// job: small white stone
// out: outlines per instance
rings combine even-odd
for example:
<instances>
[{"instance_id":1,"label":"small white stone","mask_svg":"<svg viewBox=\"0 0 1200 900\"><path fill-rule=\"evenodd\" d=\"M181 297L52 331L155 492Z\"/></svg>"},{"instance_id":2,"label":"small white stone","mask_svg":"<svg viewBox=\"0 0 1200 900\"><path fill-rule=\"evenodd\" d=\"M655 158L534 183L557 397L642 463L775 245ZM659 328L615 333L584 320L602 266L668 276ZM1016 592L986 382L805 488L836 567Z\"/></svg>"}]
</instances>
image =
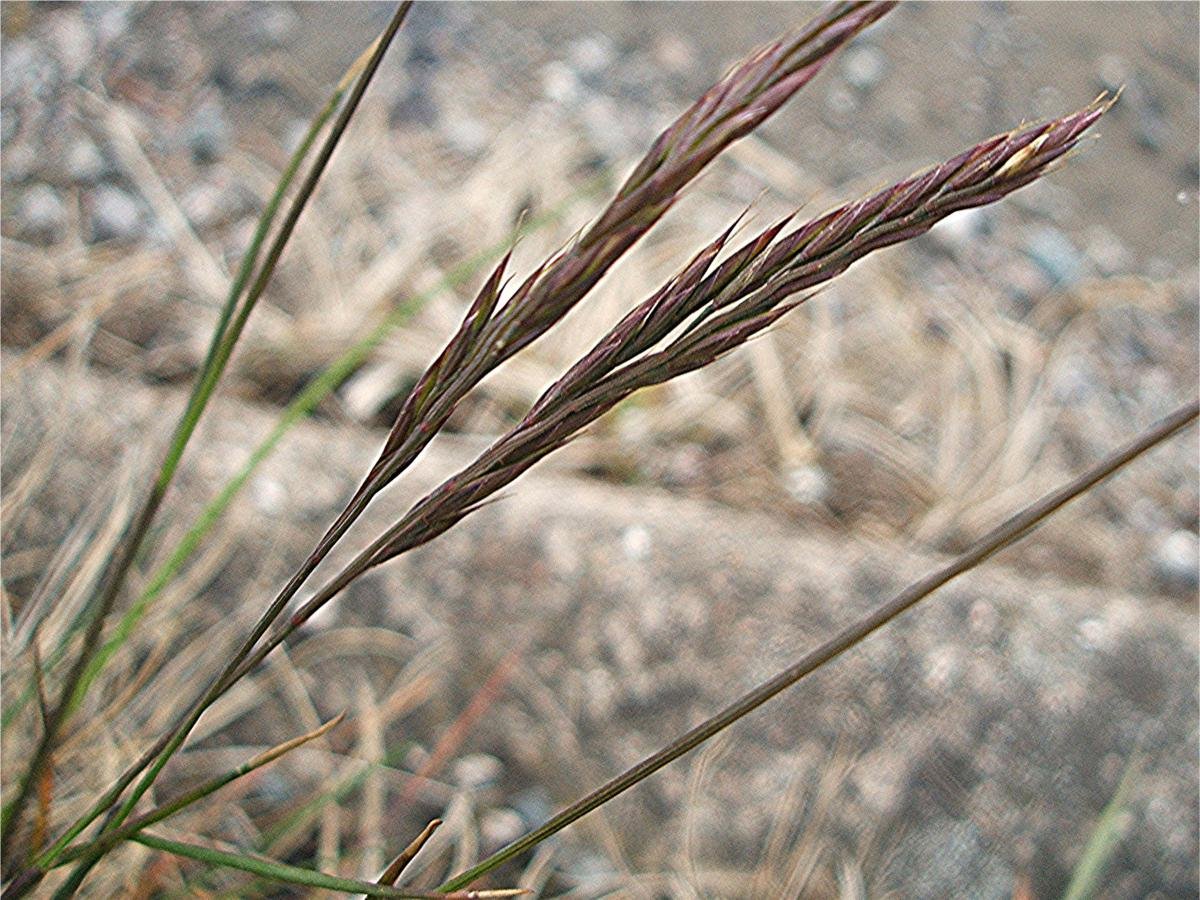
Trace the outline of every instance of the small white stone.
<instances>
[{"instance_id":1,"label":"small white stone","mask_svg":"<svg viewBox=\"0 0 1200 900\"><path fill-rule=\"evenodd\" d=\"M925 685L931 689L944 689L951 685L959 670L958 650L952 646L940 646L932 650L925 658Z\"/></svg>"},{"instance_id":2,"label":"small white stone","mask_svg":"<svg viewBox=\"0 0 1200 900\"><path fill-rule=\"evenodd\" d=\"M1104 650L1111 644L1111 626L1101 618L1090 617L1081 621L1078 626L1076 641L1082 648L1090 650Z\"/></svg>"},{"instance_id":3,"label":"small white stone","mask_svg":"<svg viewBox=\"0 0 1200 900\"><path fill-rule=\"evenodd\" d=\"M559 61L553 61L544 65L541 71L541 81L543 94L548 99L556 103L563 104L574 101L579 95L580 87L574 72L565 64Z\"/></svg>"},{"instance_id":4,"label":"small white stone","mask_svg":"<svg viewBox=\"0 0 1200 900\"><path fill-rule=\"evenodd\" d=\"M1195 533L1182 529L1173 532L1159 542L1153 557L1155 572L1159 579L1169 585L1194 590L1200 582L1200 541Z\"/></svg>"},{"instance_id":5,"label":"small white stone","mask_svg":"<svg viewBox=\"0 0 1200 900\"><path fill-rule=\"evenodd\" d=\"M650 533L643 525L633 525L628 527L622 532L621 539L622 550L628 559L638 561L645 559L649 554L652 544L652 539Z\"/></svg>"},{"instance_id":6,"label":"small white stone","mask_svg":"<svg viewBox=\"0 0 1200 900\"><path fill-rule=\"evenodd\" d=\"M286 502L287 493L282 483L277 479L266 476L260 476L254 480L252 490L252 501L256 509L263 514L275 516L280 515Z\"/></svg>"},{"instance_id":7,"label":"small white stone","mask_svg":"<svg viewBox=\"0 0 1200 900\"><path fill-rule=\"evenodd\" d=\"M828 496L830 488L829 479L824 470L818 465L811 464L794 468L787 472L785 478L785 486L790 496L798 502L806 504L814 504L822 502Z\"/></svg>"},{"instance_id":8,"label":"small white stone","mask_svg":"<svg viewBox=\"0 0 1200 900\"><path fill-rule=\"evenodd\" d=\"M480 832L484 843L489 851L508 844L520 837L525 832L525 825L520 815L516 812L507 808L488 809L480 818Z\"/></svg>"},{"instance_id":9,"label":"small white stone","mask_svg":"<svg viewBox=\"0 0 1200 900\"><path fill-rule=\"evenodd\" d=\"M484 753L475 753L465 755L454 762L452 769L453 780L463 788L474 789L493 783L500 777L504 769L503 763L497 757Z\"/></svg>"},{"instance_id":10,"label":"small white stone","mask_svg":"<svg viewBox=\"0 0 1200 900\"><path fill-rule=\"evenodd\" d=\"M93 142L86 138L81 138L73 142L68 152L66 164L68 173L74 181L84 184L93 184L101 180L106 168L104 157Z\"/></svg>"},{"instance_id":11,"label":"small white stone","mask_svg":"<svg viewBox=\"0 0 1200 900\"><path fill-rule=\"evenodd\" d=\"M454 116L448 118L443 124L443 134L450 146L461 155L468 157L475 157L484 151L488 144L490 133L486 126L478 119L467 116Z\"/></svg>"},{"instance_id":12,"label":"small white stone","mask_svg":"<svg viewBox=\"0 0 1200 900\"><path fill-rule=\"evenodd\" d=\"M66 210L61 198L50 186L43 184L36 184L27 191L22 199L21 212L23 230L41 240L52 242L57 239L66 223Z\"/></svg>"},{"instance_id":13,"label":"small white stone","mask_svg":"<svg viewBox=\"0 0 1200 900\"><path fill-rule=\"evenodd\" d=\"M614 55L612 44L608 38L601 33L580 38L572 43L570 49L570 60L579 72L586 74L595 74L601 72L610 66Z\"/></svg>"},{"instance_id":14,"label":"small white stone","mask_svg":"<svg viewBox=\"0 0 1200 900\"><path fill-rule=\"evenodd\" d=\"M978 237L984 229L987 214L980 208L972 208L952 213L932 228L930 235L950 249L960 250Z\"/></svg>"},{"instance_id":15,"label":"small white stone","mask_svg":"<svg viewBox=\"0 0 1200 900\"><path fill-rule=\"evenodd\" d=\"M877 85L882 78L886 69L886 61L881 51L867 44L860 44L847 50L843 59L842 70L847 81L855 88L866 91Z\"/></svg>"},{"instance_id":16,"label":"small white stone","mask_svg":"<svg viewBox=\"0 0 1200 900\"><path fill-rule=\"evenodd\" d=\"M92 209L90 218L93 241L98 242L115 239L125 240L135 237L139 232L142 222L142 211L136 200L124 191L110 185L103 185L96 190L92 198Z\"/></svg>"}]
</instances>

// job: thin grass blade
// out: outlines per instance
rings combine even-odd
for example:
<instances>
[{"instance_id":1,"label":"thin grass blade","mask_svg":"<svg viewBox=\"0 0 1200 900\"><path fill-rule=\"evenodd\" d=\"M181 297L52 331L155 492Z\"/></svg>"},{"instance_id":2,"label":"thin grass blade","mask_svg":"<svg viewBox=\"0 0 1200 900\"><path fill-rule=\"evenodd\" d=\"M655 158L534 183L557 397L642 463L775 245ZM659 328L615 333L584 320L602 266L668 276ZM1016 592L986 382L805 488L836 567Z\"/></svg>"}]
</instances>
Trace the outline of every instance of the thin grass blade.
<instances>
[{"instance_id":1,"label":"thin grass blade","mask_svg":"<svg viewBox=\"0 0 1200 900\"><path fill-rule=\"evenodd\" d=\"M1127 765L1116 790L1103 811L1073 872L1062 900L1090 900L1099 888L1104 871L1110 863L1123 835L1122 820L1125 816L1129 795L1140 774L1140 760L1135 756Z\"/></svg>"},{"instance_id":2,"label":"thin grass blade","mask_svg":"<svg viewBox=\"0 0 1200 900\"><path fill-rule=\"evenodd\" d=\"M369 896L413 900L478 900L486 898L508 898L530 893L527 889L507 889L472 891L441 892L399 888L332 875L317 871L280 863L258 857L235 853L147 834L140 834L132 840L151 848L215 866L243 871L283 884Z\"/></svg>"},{"instance_id":3,"label":"thin grass blade","mask_svg":"<svg viewBox=\"0 0 1200 900\"><path fill-rule=\"evenodd\" d=\"M785 669L686 734L559 813L541 827L501 849L477 865L442 884L439 889L449 891L461 889L508 860L527 851L692 750L855 645L953 579L970 570L1009 545L1029 534L1039 523L1157 445L1181 432L1200 417L1200 402L1184 406L1090 468L1084 474L1028 506L988 533L950 564L915 583Z\"/></svg>"}]
</instances>

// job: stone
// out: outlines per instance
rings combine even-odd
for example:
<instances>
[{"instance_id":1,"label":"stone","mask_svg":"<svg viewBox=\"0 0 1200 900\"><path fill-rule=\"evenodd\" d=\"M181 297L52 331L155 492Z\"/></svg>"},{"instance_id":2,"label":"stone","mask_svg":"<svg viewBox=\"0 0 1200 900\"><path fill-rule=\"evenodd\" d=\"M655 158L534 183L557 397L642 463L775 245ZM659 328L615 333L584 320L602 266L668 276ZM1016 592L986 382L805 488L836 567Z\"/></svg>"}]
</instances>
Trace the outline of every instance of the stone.
<instances>
[{"instance_id":1,"label":"stone","mask_svg":"<svg viewBox=\"0 0 1200 900\"><path fill-rule=\"evenodd\" d=\"M1069 238L1059 230L1051 226L1045 226L1036 230L1027 240L1025 246L1026 254L1048 278L1053 286L1061 288L1068 287L1076 283L1081 275L1083 263L1081 255Z\"/></svg>"},{"instance_id":2,"label":"stone","mask_svg":"<svg viewBox=\"0 0 1200 900\"><path fill-rule=\"evenodd\" d=\"M20 210L20 229L23 237L34 243L51 244L60 239L67 222L66 207L60 195L51 186L44 184L36 184L27 190L22 199Z\"/></svg>"},{"instance_id":3,"label":"stone","mask_svg":"<svg viewBox=\"0 0 1200 900\"><path fill-rule=\"evenodd\" d=\"M66 166L68 175L76 184L93 185L101 181L111 169L103 154L89 138L81 136L72 142L67 153Z\"/></svg>"},{"instance_id":4,"label":"stone","mask_svg":"<svg viewBox=\"0 0 1200 900\"><path fill-rule=\"evenodd\" d=\"M864 43L852 45L844 54L841 67L843 76L850 85L859 91L868 92L878 85L887 70L887 61L883 52L871 44Z\"/></svg>"},{"instance_id":5,"label":"stone","mask_svg":"<svg viewBox=\"0 0 1200 900\"><path fill-rule=\"evenodd\" d=\"M1172 589L1194 593L1200 585L1200 542L1195 532L1184 530L1177 530L1162 538L1155 550L1153 558L1153 568L1156 578L1165 586Z\"/></svg>"},{"instance_id":6,"label":"stone","mask_svg":"<svg viewBox=\"0 0 1200 900\"><path fill-rule=\"evenodd\" d=\"M466 789L476 789L493 784L500 778L504 771L504 764L495 756L483 753L473 753L457 758L452 767L452 776L454 781Z\"/></svg>"},{"instance_id":7,"label":"stone","mask_svg":"<svg viewBox=\"0 0 1200 900\"><path fill-rule=\"evenodd\" d=\"M231 132L229 123L222 104L214 97L210 97L199 106L191 118L186 131L185 140L194 160L198 163L205 164L217 161L227 153L231 142Z\"/></svg>"},{"instance_id":8,"label":"stone","mask_svg":"<svg viewBox=\"0 0 1200 900\"><path fill-rule=\"evenodd\" d=\"M93 192L90 198L90 211L89 220L92 242L97 243L112 240L129 240L138 236L143 230L143 218L141 206L136 199L123 190L111 185L102 185Z\"/></svg>"}]
</instances>

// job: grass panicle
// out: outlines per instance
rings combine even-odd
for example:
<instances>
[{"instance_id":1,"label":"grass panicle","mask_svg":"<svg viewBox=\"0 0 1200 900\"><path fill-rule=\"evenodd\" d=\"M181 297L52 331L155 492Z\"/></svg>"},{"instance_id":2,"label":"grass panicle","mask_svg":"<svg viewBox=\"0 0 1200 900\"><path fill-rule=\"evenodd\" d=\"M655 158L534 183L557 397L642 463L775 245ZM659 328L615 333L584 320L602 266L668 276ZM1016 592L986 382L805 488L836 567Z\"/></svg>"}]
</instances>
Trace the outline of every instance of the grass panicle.
<instances>
[{"instance_id":1,"label":"grass panicle","mask_svg":"<svg viewBox=\"0 0 1200 900\"><path fill-rule=\"evenodd\" d=\"M733 233L730 228L701 251L683 270L627 315L536 402L523 420L466 467L435 489L361 553L276 630L242 668L248 670L360 574L440 535L530 468L633 393L710 364L764 330L806 298L797 294L831 280L867 254L927 231L952 212L993 202L1043 175L1112 105L1104 96L1083 109L1059 119L997 135L939 165L854 202L847 203L783 235L788 220L772 225L739 248L721 265L713 264ZM681 333L657 351L653 347L679 329Z\"/></svg>"},{"instance_id":2,"label":"grass panicle","mask_svg":"<svg viewBox=\"0 0 1200 900\"><path fill-rule=\"evenodd\" d=\"M376 495L410 465L447 421L460 401L495 368L546 333L583 299L619 258L657 223L685 188L722 150L760 125L815 76L852 37L887 13L896 4L888 2L832 3L804 28L751 54L666 128L593 224L578 239L536 269L500 304L509 257L502 258L468 309L457 332L412 388L393 424L376 463L310 555L269 606L248 645L257 641Z\"/></svg>"},{"instance_id":3,"label":"grass panicle","mask_svg":"<svg viewBox=\"0 0 1200 900\"><path fill-rule=\"evenodd\" d=\"M110 790L37 861L44 867L97 816L111 807L139 775L143 776L107 821L105 829L118 828L207 708L259 658L255 646L315 569L378 492L417 457L466 393L494 368L546 332L565 315L633 244L645 234L677 199L681 190L727 146L759 125L814 76L829 59L856 34L888 12L894 3L833 3L796 34L752 54L667 128L594 224L581 237L526 278L501 307L499 303L507 258L496 268L473 303L458 332L414 388L392 428L379 459L345 509L268 608L223 669L183 718L120 777Z\"/></svg>"}]
</instances>

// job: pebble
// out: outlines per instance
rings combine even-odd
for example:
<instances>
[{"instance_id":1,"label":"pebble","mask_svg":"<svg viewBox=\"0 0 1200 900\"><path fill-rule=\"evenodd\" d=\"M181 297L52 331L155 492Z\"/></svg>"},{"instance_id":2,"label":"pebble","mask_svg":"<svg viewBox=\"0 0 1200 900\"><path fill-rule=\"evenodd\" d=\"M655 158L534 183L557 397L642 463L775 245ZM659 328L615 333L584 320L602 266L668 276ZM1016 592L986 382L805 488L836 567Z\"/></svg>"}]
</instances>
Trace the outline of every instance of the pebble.
<instances>
[{"instance_id":1,"label":"pebble","mask_svg":"<svg viewBox=\"0 0 1200 900\"><path fill-rule=\"evenodd\" d=\"M858 110L859 103L852 90L842 85L835 84L827 91L825 104L826 120L831 126L841 126L847 124Z\"/></svg>"},{"instance_id":2,"label":"pebble","mask_svg":"<svg viewBox=\"0 0 1200 900\"><path fill-rule=\"evenodd\" d=\"M36 184L26 191L21 204L21 234L34 243L50 244L59 239L67 221L66 207L58 193L48 185Z\"/></svg>"},{"instance_id":3,"label":"pebble","mask_svg":"<svg viewBox=\"0 0 1200 900\"><path fill-rule=\"evenodd\" d=\"M442 125L442 134L449 146L457 153L468 158L476 158L487 148L490 136L488 128L478 119L469 115L455 115L446 119Z\"/></svg>"},{"instance_id":4,"label":"pebble","mask_svg":"<svg viewBox=\"0 0 1200 900\"><path fill-rule=\"evenodd\" d=\"M71 179L78 184L91 185L99 183L111 169L104 156L92 141L84 136L73 141L67 153L66 168Z\"/></svg>"},{"instance_id":5,"label":"pebble","mask_svg":"<svg viewBox=\"0 0 1200 900\"><path fill-rule=\"evenodd\" d=\"M119 188L109 185L101 185L91 196L89 221L91 233L91 242L96 243L111 240L127 240L138 236L142 230L143 220L141 207L133 197Z\"/></svg>"},{"instance_id":6,"label":"pebble","mask_svg":"<svg viewBox=\"0 0 1200 900\"><path fill-rule=\"evenodd\" d=\"M692 45L682 36L675 34L663 34L656 39L653 50L653 57L656 63L666 71L677 75L688 73L695 68L695 51Z\"/></svg>"},{"instance_id":7,"label":"pebble","mask_svg":"<svg viewBox=\"0 0 1200 900\"><path fill-rule=\"evenodd\" d=\"M48 24L48 37L60 66L61 73L67 80L75 81L92 65L94 57L94 44L92 31L81 17L70 14L52 16Z\"/></svg>"},{"instance_id":8,"label":"pebble","mask_svg":"<svg viewBox=\"0 0 1200 900\"><path fill-rule=\"evenodd\" d=\"M588 895L609 892L619 876L611 861L596 852L584 851L563 856L560 861L560 870L563 878L574 884L581 893Z\"/></svg>"},{"instance_id":9,"label":"pebble","mask_svg":"<svg viewBox=\"0 0 1200 900\"><path fill-rule=\"evenodd\" d=\"M990 217L986 210L977 207L959 211L951 214L932 228L929 234L931 239L945 249L954 252L960 252L979 237L990 232Z\"/></svg>"},{"instance_id":10,"label":"pebble","mask_svg":"<svg viewBox=\"0 0 1200 900\"><path fill-rule=\"evenodd\" d=\"M197 108L188 125L185 140L194 160L198 163L204 164L211 163L223 157L229 149L231 132L229 123L223 107L215 98L208 98Z\"/></svg>"},{"instance_id":11,"label":"pebble","mask_svg":"<svg viewBox=\"0 0 1200 900\"><path fill-rule=\"evenodd\" d=\"M1068 237L1052 225L1037 229L1027 240L1025 248L1027 256L1035 263L1056 287L1068 287L1077 282L1081 274L1083 259Z\"/></svg>"},{"instance_id":12,"label":"pebble","mask_svg":"<svg viewBox=\"0 0 1200 900\"><path fill-rule=\"evenodd\" d=\"M223 191L214 185L202 184L190 189L181 197L180 206L185 215L195 228L204 230L223 223L233 217L238 205L229 191Z\"/></svg>"},{"instance_id":13,"label":"pebble","mask_svg":"<svg viewBox=\"0 0 1200 900\"><path fill-rule=\"evenodd\" d=\"M4 83L4 92L7 97L22 91L28 91L36 95L41 95L46 87L54 82L58 69L45 53L26 36L6 41L3 54L0 58L0 78Z\"/></svg>"},{"instance_id":14,"label":"pebble","mask_svg":"<svg viewBox=\"0 0 1200 900\"><path fill-rule=\"evenodd\" d=\"M1112 628L1102 618L1090 617L1081 621L1078 626L1075 637L1077 644L1087 650L1107 650L1111 648L1112 640Z\"/></svg>"},{"instance_id":15,"label":"pebble","mask_svg":"<svg viewBox=\"0 0 1200 900\"><path fill-rule=\"evenodd\" d=\"M480 831L486 854L510 843L520 837L525 831L524 819L515 811L508 808L488 809L480 818Z\"/></svg>"},{"instance_id":16,"label":"pebble","mask_svg":"<svg viewBox=\"0 0 1200 900\"><path fill-rule=\"evenodd\" d=\"M81 9L85 19L89 20L98 41L103 44L112 41L128 32L134 10L131 5L119 3L82 4Z\"/></svg>"},{"instance_id":17,"label":"pebble","mask_svg":"<svg viewBox=\"0 0 1200 900\"><path fill-rule=\"evenodd\" d=\"M253 505L257 511L267 516L277 516L286 507L287 493L283 485L278 479L266 476L258 476L252 483L252 488L250 494Z\"/></svg>"},{"instance_id":18,"label":"pebble","mask_svg":"<svg viewBox=\"0 0 1200 900\"><path fill-rule=\"evenodd\" d=\"M483 753L474 753L465 755L454 762L452 769L453 780L462 787L466 789L477 789L495 783L503 773L504 765L498 758L492 755Z\"/></svg>"},{"instance_id":19,"label":"pebble","mask_svg":"<svg viewBox=\"0 0 1200 900\"><path fill-rule=\"evenodd\" d=\"M1168 535L1159 542L1153 553L1152 559L1155 576L1166 587L1192 592L1200 586L1200 540L1195 533L1187 530L1177 530Z\"/></svg>"},{"instance_id":20,"label":"pebble","mask_svg":"<svg viewBox=\"0 0 1200 900\"><path fill-rule=\"evenodd\" d=\"M652 546L652 538L648 529L640 525L632 525L623 530L621 537L621 544L625 557L631 561L642 561L648 556Z\"/></svg>"},{"instance_id":21,"label":"pebble","mask_svg":"<svg viewBox=\"0 0 1200 900\"><path fill-rule=\"evenodd\" d=\"M273 47L282 47L294 31L299 19L297 13L290 8L288 4L278 3L264 3L262 4L250 4L248 8L250 15L250 31L253 37L264 46Z\"/></svg>"},{"instance_id":22,"label":"pebble","mask_svg":"<svg viewBox=\"0 0 1200 900\"><path fill-rule=\"evenodd\" d=\"M870 91L882 80L887 68L887 60L882 51L868 44L859 44L848 49L843 57L842 72L847 82L856 89L865 93Z\"/></svg>"},{"instance_id":23,"label":"pebble","mask_svg":"<svg viewBox=\"0 0 1200 900\"><path fill-rule=\"evenodd\" d=\"M519 793L512 801L512 807L521 817L525 827L531 829L539 826L551 818L555 811L555 806L551 796L545 788L540 786L534 786Z\"/></svg>"},{"instance_id":24,"label":"pebble","mask_svg":"<svg viewBox=\"0 0 1200 900\"><path fill-rule=\"evenodd\" d=\"M606 69L612 64L614 57L614 50L611 40L603 34L598 33L583 37L570 44L569 55L571 62L580 73L587 74L596 74Z\"/></svg>"},{"instance_id":25,"label":"pebble","mask_svg":"<svg viewBox=\"0 0 1200 900\"><path fill-rule=\"evenodd\" d=\"M557 104L568 104L577 100L580 94L581 86L575 73L568 65L560 61L552 61L543 66L540 73L542 92L547 99Z\"/></svg>"},{"instance_id":26,"label":"pebble","mask_svg":"<svg viewBox=\"0 0 1200 900\"><path fill-rule=\"evenodd\" d=\"M806 504L815 504L823 502L828 496L830 491L830 481L828 475L820 466L812 464L792 468L785 476L785 486L790 496L798 502Z\"/></svg>"}]
</instances>

